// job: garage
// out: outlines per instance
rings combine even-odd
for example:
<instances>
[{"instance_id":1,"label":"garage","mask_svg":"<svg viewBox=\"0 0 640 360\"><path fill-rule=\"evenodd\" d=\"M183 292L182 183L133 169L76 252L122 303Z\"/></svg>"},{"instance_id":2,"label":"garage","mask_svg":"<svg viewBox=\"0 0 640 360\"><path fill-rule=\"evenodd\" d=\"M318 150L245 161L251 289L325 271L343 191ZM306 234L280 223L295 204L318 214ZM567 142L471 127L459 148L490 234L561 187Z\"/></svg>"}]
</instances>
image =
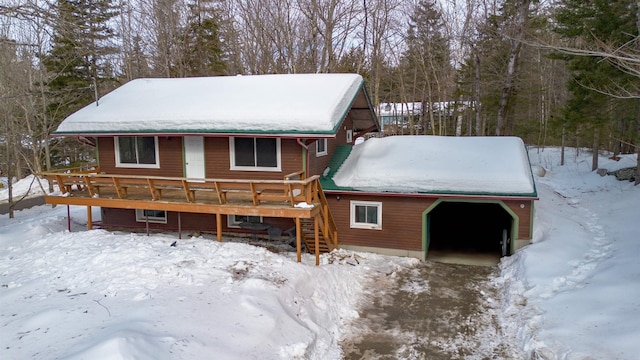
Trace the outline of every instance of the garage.
<instances>
[{"instance_id":1,"label":"garage","mask_svg":"<svg viewBox=\"0 0 640 360\"><path fill-rule=\"evenodd\" d=\"M336 221L342 247L350 250L375 252L385 254L417 257L423 260L444 261L433 257L440 253L448 257L445 262L495 265L501 257L510 255L532 239L534 204L537 194L526 147L520 138L508 137L449 137L427 136L392 136L381 138L371 138L345 152L345 156L331 163L321 181L324 192L331 195L329 205ZM372 216L366 219L353 209L361 209Z\"/></svg>"},{"instance_id":2,"label":"garage","mask_svg":"<svg viewBox=\"0 0 640 360\"><path fill-rule=\"evenodd\" d=\"M513 215L499 202L442 201L432 208L428 215L427 222L428 232L427 236L428 252L442 256L453 254L477 254L492 257L499 257L511 254L511 245L510 241L514 223Z\"/></svg>"}]
</instances>

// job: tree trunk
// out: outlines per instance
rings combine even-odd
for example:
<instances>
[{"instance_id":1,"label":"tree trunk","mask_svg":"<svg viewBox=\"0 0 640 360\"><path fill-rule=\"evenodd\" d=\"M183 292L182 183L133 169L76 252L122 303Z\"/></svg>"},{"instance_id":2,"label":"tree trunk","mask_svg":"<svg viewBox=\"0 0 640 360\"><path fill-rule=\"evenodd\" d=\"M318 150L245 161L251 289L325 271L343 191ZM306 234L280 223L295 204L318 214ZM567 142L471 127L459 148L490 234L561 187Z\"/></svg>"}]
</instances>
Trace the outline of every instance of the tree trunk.
<instances>
[{"instance_id":1,"label":"tree trunk","mask_svg":"<svg viewBox=\"0 0 640 360\"><path fill-rule=\"evenodd\" d=\"M474 88L474 104L475 124L475 128L476 136L480 136L484 135L484 130L482 118L481 113L480 90L480 57L478 51L476 47L474 47L474 61L475 65Z\"/></svg>"},{"instance_id":2,"label":"tree trunk","mask_svg":"<svg viewBox=\"0 0 640 360\"><path fill-rule=\"evenodd\" d=\"M636 100L638 101L638 111L636 114L636 179L635 183L636 185L640 184L640 100Z\"/></svg>"},{"instance_id":3,"label":"tree trunk","mask_svg":"<svg viewBox=\"0 0 640 360\"><path fill-rule=\"evenodd\" d=\"M561 139L561 157L560 164L562 167L565 163L565 131L564 126L563 124Z\"/></svg>"},{"instance_id":4,"label":"tree trunk","mask_svg":"<svg viewBox=\"0 0 640 360\"><path fill-rule=\"evenodd\" d=\"M12 219L14 218L13 189L13 184L12 180L13 178L12 161L11 150L12 146L11 141L12 135L9 131L8 120L5 124L5 132L6 136L5 140L6 144L6 150L7 172L8 200L9 210L9 218Z\"/></svg>"},{"instance_id":5,"label":"tree trunk","mask_svg":"<svg viewBox=\"0 0 640 360\"><path fill-rule=\"evenodd\" d=\"M636 143L637 164L635 180L635 185L640 184L640 100L638 100L638 106L636 120L637 131L635 145ZM640 34L640 0L636 0L636 26ZM640 49L640 39L636 37L636 44L635 42L636 49ZM640 92L638 95L640 99Z\"/></svg>"},{"instance_id":6,"label":"tree trunk","mask_svg":"<svg viewBox=\"0 0 640 360\"><path fill-rule=\"evenodd\" d=\"M592 158L592 171L595 171L598 167L598 162L599 142L599 129L597 126L594 130L593 146L592 151L593 151Z\"/></svg>"},{"instance_id":7,"label":"tree trunk","mask_svg":"<svg viewBox=\"0 0 640 360\"><path fill-rule=\"evenodd\" d=\"M513 90L516 74L516 68L522 45L522 38L527 21L531 0L525 0L520 3L518 8L514 25L513 38L511 41L511 45L503 87L499 102L496 126L496 136L504 135L504 130L506 123L506 113L510 96Z\"/></svg>"}]
</instances>

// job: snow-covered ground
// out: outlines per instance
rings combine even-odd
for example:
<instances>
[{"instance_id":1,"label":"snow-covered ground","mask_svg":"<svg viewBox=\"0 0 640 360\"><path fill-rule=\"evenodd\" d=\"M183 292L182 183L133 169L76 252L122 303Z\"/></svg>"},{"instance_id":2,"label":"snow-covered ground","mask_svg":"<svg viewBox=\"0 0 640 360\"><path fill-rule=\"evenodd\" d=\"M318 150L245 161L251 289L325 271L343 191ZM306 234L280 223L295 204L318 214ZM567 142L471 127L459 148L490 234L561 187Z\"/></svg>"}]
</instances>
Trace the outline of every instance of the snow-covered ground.
<instances>
[{"instance_id":1,"label":"snow-covered ground","mask_svg":"<svg viewBox=\"0 0 640 360\"><path fill-rule=\"evenodd\" d=\"M534 243L501 262L502 276L494 281L504 284L503 323L506 332L516 333L526 353L538 355L534 359L638 359L640 352L640 187L630 182L617 181L613 176L602 177L591 171L591 153L584 152L577 157L574 149L566 152L566 166L559 166L559 149L533 149L529 151L532 164L542 166L547 170L546 176L535 178L540 199L536 205ZM602 155L599 159L599 167L614 170L635 165L636 156L624 156L618 163Z\"/></svg>"},{"instance_id":2,"label":"snow-covered ground","mask_svg":"<svg viewBox=\"0 0 640 360\"><path fill-rule=\"evenodd\" d=\"M417 260L342 251L322 257L323 265L316 267L312 256L304 256L302 264L295 263L295 253L273 253L264 248L227 240L220 242L201 236L177 240L170 234L149 236L108 232L103 230L86 231L86 209L72 207L72 232L67 231L66 208L42 206L17 212L14 219L0 215L0 355L1 359L190 359L203 358L232 359L341 359L339 340L345 334L359 331L348 324L358 316L358 305L366 289L375 286L374 279L416 266ZM536 178L538 193L533 244L501 262L501 275L492 281L503 291L500 321L506 337L518 342L524 353L544 359L635 359L640 352L640 199L640 186L618 181L612 176L601 177L590 170L590 154L567 153L567 165L560 167L558 149L530 149L531 163L547 168L547 175ZM610 170L635 165L635 157L625 157L617 163L602 156L600 166ZM25 186L21 179L14 189L18 195ZM6 201L6 192L0 191L0 201Z\"/></svg>"}]
</instances>

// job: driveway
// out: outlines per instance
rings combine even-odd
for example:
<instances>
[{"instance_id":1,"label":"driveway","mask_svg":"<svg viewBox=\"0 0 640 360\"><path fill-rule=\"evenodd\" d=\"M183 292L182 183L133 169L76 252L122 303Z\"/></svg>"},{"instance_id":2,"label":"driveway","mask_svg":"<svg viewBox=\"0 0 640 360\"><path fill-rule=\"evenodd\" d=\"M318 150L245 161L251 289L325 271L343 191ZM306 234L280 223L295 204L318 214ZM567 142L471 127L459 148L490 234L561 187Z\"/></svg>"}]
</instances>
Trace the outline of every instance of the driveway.
<instances>
[{"instance_id":1,"label":"driveway","mask_svg":"<svg viewBox=\"0 0 640 360\"><path fill-rule=\"evenodd\" d=\"M14 205L14 210L21 210L29 208L36 206L45 204L44 196L39 196L33 197L26 198ZM8 202L4 201L0 203L0 215L7 214L9 213L9 206Z\"/></svg>"},{"instance_id":2,"label":"driveway","mask_svg":"<svg viewBox=\"0 0 640 360\"><path fill-rule=\"evenodd\" d=\"M371 290L369 303L363 305L359 318L350 328L356 330L346 336L341 343L345 359L507 359L521 358L518 350L502 335L496 315L499 310L498 291L490 282L498 273L498 266L477 266L450 264L427 261L418 267L399 274L394 278L383 278L378 281L382 289Z\"/></svg>"}]
</instances>

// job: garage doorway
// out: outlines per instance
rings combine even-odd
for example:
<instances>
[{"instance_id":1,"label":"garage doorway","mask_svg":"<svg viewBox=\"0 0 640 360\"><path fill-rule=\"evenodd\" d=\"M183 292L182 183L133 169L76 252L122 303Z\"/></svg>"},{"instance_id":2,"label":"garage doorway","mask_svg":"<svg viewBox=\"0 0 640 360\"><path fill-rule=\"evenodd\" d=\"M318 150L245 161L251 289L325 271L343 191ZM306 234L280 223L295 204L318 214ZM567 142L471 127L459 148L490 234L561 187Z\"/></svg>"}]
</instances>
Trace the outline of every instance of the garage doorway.
<instances>
[{"instance_id":1,"label":"garage doorway","mask_svg":"<svg viewBox=\"0 0 640 360\"><path fill-rule=\"evenodd\" d=\"M424 216L426 231L424 230L426 258L430 260L459 263L482 264L496 264L502 256L510 255L512 251L518 222L516 215L500 201L474 201L444 200L440 199L424 212Z\"/></svg>"}]
</instances>

